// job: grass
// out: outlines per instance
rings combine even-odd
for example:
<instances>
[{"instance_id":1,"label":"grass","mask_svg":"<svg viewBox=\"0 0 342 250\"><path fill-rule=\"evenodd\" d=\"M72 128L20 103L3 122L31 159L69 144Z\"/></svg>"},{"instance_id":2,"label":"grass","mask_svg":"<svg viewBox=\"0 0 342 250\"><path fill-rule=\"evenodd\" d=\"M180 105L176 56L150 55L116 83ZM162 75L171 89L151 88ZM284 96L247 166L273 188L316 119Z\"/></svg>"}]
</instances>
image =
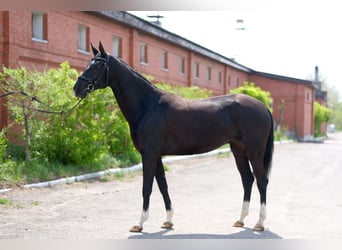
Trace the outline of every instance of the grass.
<instances>
[{"instance_id":1,"label":"grass","mask_svg":"<svg viewBox=\"0 0 342 250\"><path fill-rule=\"evenodd\" d=\"M3 197L0 197L0 206L6 206L12 208L19 209L25 207L22 204L18 203L16 203L13 201Z\"/></svg>"},{"instance_id":2,"label":"grass","mask_svg":"<svg viewBox=\"0 0 342 250\"><path fill-rule=\"evenodd\" d=\"M100 181L105 182L109 182L114 180L123 181L129 181L135 179L133 178L140 174L139 172L118 172L116 173L108 174L100 178Z\"/></svg>"},{"instance_id":3,"label":"grass","mask_svg":"<svg viewBox=\"0 0 342 250\"><path fill-rule=\"evenodd\" d=\"M0 197L0 205L7 205L9 202L10 201L6 198Z\"/></svg>"},{"instance_id":4,"label":"grass","mask_svg":"<svg viewBox=\"0 0 342 250\"><path fill-rule=\"evenodd\" d=\"M230 157L231 156L231 152L229 150L228 152L220 153L216 155L217 158L221 158Z\"/></svg>"},{"instance_id":5,"label":"grass","mask_svg":"<svg viewBox=\"0 0 342 250\"><path fill-rule=\"evenodd\" d=\"M112 168L118 167L122 164L118 160L112 157L101 157L103 158L91 164L81 166L73 164L63 164L59 162L50 162L43 160L33 159L27 164L22 160L8 160L4 163L0 163L0 189L16 186L21 186L25 184L46 181L80 175L88 173L100 171Z\"/></svg>"}]
</instances>

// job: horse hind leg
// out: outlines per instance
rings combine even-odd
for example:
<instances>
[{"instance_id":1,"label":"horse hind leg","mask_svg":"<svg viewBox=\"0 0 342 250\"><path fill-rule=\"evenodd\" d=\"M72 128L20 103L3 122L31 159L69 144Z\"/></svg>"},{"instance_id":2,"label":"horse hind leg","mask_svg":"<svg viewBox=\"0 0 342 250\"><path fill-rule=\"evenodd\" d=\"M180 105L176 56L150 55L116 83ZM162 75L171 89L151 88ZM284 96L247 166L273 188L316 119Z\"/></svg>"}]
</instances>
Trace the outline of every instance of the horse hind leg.
<instances>
[{"instance_id":1,"label":"horse hind leg","mask_svg":"<svg viewBox=\"0 0 342 250\"><path fill-rule=\"evenodd\" d=\"M248 159L246 155L243 150L231 144L231 148L235 158L236 164L240 174L244 190L243 204L242 207L240 218L232 225L235 227L243 227L244 225L244 221L247 216L249 212L250 202L252 187L254 181L254 177L251 171Z\"/></svg>"},{"instance_id":2,"label":"horse hind leg","mask_svg":"<svg viewBox=\"0 0 342 250\"><path fill-rule=\"evenodd\" d=\"M260 194L260 206L259 219L257 223L253 229L255 231L264 231L264 222L266 218L266 195L267 191L268 179L267 174L264 168L264 164L262 160L260 159L256 159L258 160L253 160L251 161L253 168L254 174L256 178L257 182L257 186Z\"/></svg>"},{"instance_id":3,"label":"horse hind leg","mask_svg":"<svg viewBox=\"0 0 342 250\"><path fill-rule=\"evenodd\" d=\"M158 161L156 173L156 178L158 185L160 191L163 197L164 202L166 211L166 220L161 226L161 228L166 229L171 229L173 226L172 217L174 212L169 195L168 191L168 187L166 179L165 173L161 159L158 160Z\"/></svg>"}]
</instances>

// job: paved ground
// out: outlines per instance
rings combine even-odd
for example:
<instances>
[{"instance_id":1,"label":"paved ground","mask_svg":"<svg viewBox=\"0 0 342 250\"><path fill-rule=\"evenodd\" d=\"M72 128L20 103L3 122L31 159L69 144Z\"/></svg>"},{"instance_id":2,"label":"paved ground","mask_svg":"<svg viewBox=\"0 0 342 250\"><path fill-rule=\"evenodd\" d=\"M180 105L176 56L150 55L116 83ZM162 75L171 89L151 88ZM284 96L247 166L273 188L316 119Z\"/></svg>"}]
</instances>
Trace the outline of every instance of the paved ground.
<instances>
[{"instance_id":1,"label":"paved ground","mask_svg":"<svg viewBox=\"0 0 342 250\"><path fill-rule=\"evenodd\" d=\"M257 221L259 206L259 195L255 185L253 190L250 216L246 219L246 228L234 228L230 226L238 219L242 202L242 185L232 157L210 157L176 162L168 165L170 169L167 173L171 197L175 208L174 221L175 225L173 230L164 230L159 228L165 216L163 203L156 184L151 199L150 219L145 224L143 233L129 233L129 228L139 217L142 204L141 191L141 175L130 177L126 180L96 181L57 186L52 188L14 190L0 195L9 201L9 205L0 205L0 239L11 238L24 238L37 239L41 238L126 239L154 238L173 239L199 239L206 238L213 239L250 238L331 239L342 239L342 233L342 149L342 134L331 134L323 144L306 143L276 144L268 196L268 217L265 222L266 231L262 233L254 233L251 229Z\"/></svg>"}]
</instances>

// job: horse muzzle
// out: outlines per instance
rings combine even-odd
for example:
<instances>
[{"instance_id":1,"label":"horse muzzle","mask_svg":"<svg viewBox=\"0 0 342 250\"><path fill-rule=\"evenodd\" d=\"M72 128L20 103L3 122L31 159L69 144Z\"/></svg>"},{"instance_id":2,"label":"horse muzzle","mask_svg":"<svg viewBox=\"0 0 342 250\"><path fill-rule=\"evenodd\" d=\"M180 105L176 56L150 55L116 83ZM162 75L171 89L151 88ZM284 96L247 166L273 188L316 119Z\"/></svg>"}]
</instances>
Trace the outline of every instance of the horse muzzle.
<instances>
[{"instance_id":1,"label":"horse muzzle","mask_svg":"<svg viewBox=\"0 0 342 250\"><path fill-rule=\"evenodd\" d=\"M91 83L87 86L84 86L84 83L80 82L80 80L77 80L76 84L75 84L73 89L74 91L74 95L79 98L85 98L88 94L94 90L94 86ZM90 85L92 85L93 86L89 86Z\"/></svg>"}]
</instances>

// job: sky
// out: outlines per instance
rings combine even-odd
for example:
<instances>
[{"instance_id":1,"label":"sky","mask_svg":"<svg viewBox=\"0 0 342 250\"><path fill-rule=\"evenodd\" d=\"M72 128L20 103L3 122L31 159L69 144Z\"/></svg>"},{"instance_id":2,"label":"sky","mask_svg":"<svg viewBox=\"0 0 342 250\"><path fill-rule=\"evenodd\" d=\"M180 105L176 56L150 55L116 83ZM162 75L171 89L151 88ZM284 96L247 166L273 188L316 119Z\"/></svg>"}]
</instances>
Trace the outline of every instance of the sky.
<instances>
[{"instance_id":1,"label":"sky","mask_svg":"<svg viewBox=\"0 0 342 250\"><path fill-rule=\"evenodd\" d=\"M308 80L313 80L315 66L319 66L320 78L330 86L335 86L342 95L341 63L342 55L342 16L339 12L339 8L333 5L312 5L310 1L303 0L301 6L287 6L267 8L240 8L222 11L131 11L129 12L149 21L154 20L146 15L160 15L165 17L160 19L163 28L230 58L234 58L238 63L258 71L276 74ZM239 24L237 20L244 20Z\"/></svg>"}]
</instances>

